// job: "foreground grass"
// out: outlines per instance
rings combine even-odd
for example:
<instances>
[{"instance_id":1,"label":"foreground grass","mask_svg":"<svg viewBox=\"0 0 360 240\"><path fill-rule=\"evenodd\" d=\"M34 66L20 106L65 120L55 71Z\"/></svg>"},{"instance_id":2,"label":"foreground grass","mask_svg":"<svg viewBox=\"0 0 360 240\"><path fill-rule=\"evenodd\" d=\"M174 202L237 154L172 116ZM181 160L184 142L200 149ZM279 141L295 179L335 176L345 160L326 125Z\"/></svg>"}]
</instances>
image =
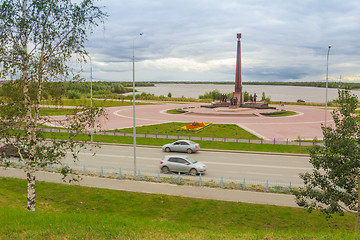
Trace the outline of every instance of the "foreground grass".
<instances>
[{"instance_id":1,"label":"foreground grass","mask_svg":"<svg viewBox=\"0 0 360 240\"><path fill-rule=\"evenodd\" d=\"M191 123L170 122L168 123L164 123L160 124L136 127L136 132L139 134L151 134L166 135L166 134L174 136L184 136L189 137L189 135L192 137L208 137L223 138L225 137L230 138L234 138L238 137L240 139L255 139L259 140L260 138L246 131L235 124L213 124L207 127L202 130L197 132L185 131L178 131L177 129ZM117 129L116 131L121 133L125 132L126 133L132 133L134 128L125 128L123 129Z\"/></svg>"},{"instance_id":2,"label":"foreground grass","mask_svg":"<svg viewBox=\"0 0 360 240\"><path fill-rule=\"evenodd\" d=\"M201 141L196 140L197 143L199 143L202 149L211 149L228 150L247 151L268 152L285 153L308 154L308 147L295 145L266 144L259 144L228 142ZM93 138L94 142L103 143L131 144L133 144L133 137L128 136L124 136L102 135L94 135ZM175 139L148 138L137 137L135 142L139 145L161 146L167 143L175 141ZM47 138L68 139L70 134L65 133L48 132L44 133ZM83 141L90 141L90 135L86 134L79 134L76 138L76 140Z\"/></svg>"},{"instance_id":3,"label":"foreground grass","mask_svg":"<svg viewBox=\"0 0 360 240\"><path fill-rule=\"evenodd\" d=\"M357 235L353 234L353 226L355 222L355 216L336 216L327 220L322 214L315 211L311 214L299 208L282 207L211 200L205 200L154 194L148 194L101 189L41 182L37 182L37 212L26 212L26 180L0 178L0 218L1 224L0 233L1 239L357 239Z\"/></svg>"}]
</instances>

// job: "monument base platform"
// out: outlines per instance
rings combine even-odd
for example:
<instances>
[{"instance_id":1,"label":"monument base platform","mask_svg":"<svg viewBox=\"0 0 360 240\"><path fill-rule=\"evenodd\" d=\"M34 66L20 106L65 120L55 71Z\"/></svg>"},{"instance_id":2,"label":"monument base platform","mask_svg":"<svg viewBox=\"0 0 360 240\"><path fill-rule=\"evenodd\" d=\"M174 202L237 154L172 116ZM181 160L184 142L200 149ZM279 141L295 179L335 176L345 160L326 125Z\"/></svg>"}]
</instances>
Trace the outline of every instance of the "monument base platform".
<instances>
[{"instance_id":1,"label":"monument base platform","mask_svg":"<svg viewBox=\"0 0 360 240\"><path fill-rule=\"evenodd\" d=\"M250 108L261 108L268 107L268 103L264 101L261 101L257 102L246 102L242 104L241 103L241 107Z\"/></svg>"},{"instance_id":2,"label":"monument base platform","mask_svg":"<svg viewBox=\"0 0 360 240\"><path fill-rule=\"evenodd\" d=\"M224 108L236 109L237 108L261 108L259 109L266 107L264 108L268 107L268 103L264 101L254 102L246 102L240 105L231 105L230 102L219 102L215 101L217 102L212 102L212 107L217 108L219 107Z\"/></svg>"},{"instance_id":3,"label":"monument base platform","mask_svg":"<svg viewBox=\"0 0 360 240\"><path fill-rule=\"evenodd\" d=\"M230 105L230 103L228 102L213 102L211 103L213 107L229 107Z\"/></svg>"},{"instance_id":4,"label":"monument base platform","mask_svg":"<svg viewBox=\"0 0 360 240\"><path fill-rule=\"evenodd\" d=\"M212 103L212 105L202 105L198 107L191 108L187 108L185 114L188 115L210 116L223 117L265 117L261 114L269 111L269 109L267 108L276 108L274 107L270 107L266 108L257 107L256 108L254 104L253 107L244 107L245 105L240 107L232 105L232 106L227 105L228 107L224 106L225 104L225 103L221 105L224 107L214 107ZM260 106L260 103L259 105L256 106Z\"/></svg>"}]
</instances>

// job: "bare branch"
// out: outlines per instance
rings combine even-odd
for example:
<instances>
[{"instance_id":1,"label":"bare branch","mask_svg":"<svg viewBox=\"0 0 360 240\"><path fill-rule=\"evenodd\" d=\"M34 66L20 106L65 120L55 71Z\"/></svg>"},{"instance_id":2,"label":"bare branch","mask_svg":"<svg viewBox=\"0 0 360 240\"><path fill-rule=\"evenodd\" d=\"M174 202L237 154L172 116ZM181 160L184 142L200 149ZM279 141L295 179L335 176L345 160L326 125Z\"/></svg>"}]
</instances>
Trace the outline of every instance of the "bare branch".
<instances>
[{"instance_id":1,"label":"bare branch","mask_svg":"<svg viewBox=\"0 0 360 240\"><path fill-rule=\"evenodd\" d=\"M61 44L68 36L72 31L73 33L74 28L73 28L67 32L64 37L60 39L58 43L54 46L51 52L45 53L46 58L51 57L54 52Z\"/></svg>"}]
</instances>

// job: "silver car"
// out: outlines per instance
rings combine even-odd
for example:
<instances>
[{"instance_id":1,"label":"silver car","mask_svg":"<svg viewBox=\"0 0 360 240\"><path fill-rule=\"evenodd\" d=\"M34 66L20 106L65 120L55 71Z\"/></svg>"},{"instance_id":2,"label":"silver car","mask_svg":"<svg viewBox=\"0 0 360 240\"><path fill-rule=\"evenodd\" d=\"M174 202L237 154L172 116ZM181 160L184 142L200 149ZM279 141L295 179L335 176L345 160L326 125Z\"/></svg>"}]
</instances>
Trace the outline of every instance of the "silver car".
<instances>
[{"instance_id":1,"label":"silver car","mask_svg":"<svg viewBox=\"0 0 360 240\"><path fill-rule=\"evenodd\" d=\"M200 150L200 146L199 144L189 140L179 140L177 141L172 143L166 144L162 146L162 150L166 152L172 152L170 151L181 152L186 152L190 154L194 152L196 152Z\"/></svg>"},{"instance_id":2,"label":"silver car","mask_svg":"<svg viewBox=\"0 0 360 240\"><path fill-rule=\"evenodd\" d=\"M206 165L191 158L187 156L181 155L168 155L163 158L160 162L160 163L159 167L162 173L173 172L178 172L187 173L191 175L196 175L199 173L205 173L206 169L207 169Z\"/></svg>"}]
</instances>

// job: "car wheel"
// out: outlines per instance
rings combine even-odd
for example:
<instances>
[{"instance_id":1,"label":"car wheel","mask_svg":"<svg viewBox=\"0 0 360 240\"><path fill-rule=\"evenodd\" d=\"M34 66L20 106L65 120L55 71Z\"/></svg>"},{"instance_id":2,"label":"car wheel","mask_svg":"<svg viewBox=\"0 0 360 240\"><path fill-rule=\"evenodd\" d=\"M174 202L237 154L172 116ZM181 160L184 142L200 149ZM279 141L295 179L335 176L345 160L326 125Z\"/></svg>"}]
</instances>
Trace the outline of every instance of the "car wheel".
<instances>
[{"instance_id":1,"label":"car wheel","mask_svg":"<svg viewBox=\"0 0 360 240\"><path fill-rule=\"evenodd\" d=\"M166 166L165 166L161 168L161 172L164 173L168 173L169 172L169 168Z\"/></svg>"},{"instance_id":2,"label":"car wheel","mask_svg":"<svg viewBox=\"0 0 360 240\"><path fill-rule=\"evenodd\" d=\"M165 150L165 152L170 152L172 150L168 147L166 147Z\"/></svg>"},{"instance_id":3,"label":"car wheel","mask_svg":"<svg viewBox=\"0 0 360 240\"><path fill-rule=\"evenodd\" d=\"M190 154L193 152L190 148L188 150L187 148L187 153Z\"/></svg>"},{"instance_id":4,"label":"car wheel","mask_svg":"<svg viewBox=\"0 0 360 240\"><path fill-rule=\"evenodd\" d=\"M189 172L190 175L195 176L196 176L198 172L197 171L195 168L192 168Z\"/></svg>"}]
</instances>

